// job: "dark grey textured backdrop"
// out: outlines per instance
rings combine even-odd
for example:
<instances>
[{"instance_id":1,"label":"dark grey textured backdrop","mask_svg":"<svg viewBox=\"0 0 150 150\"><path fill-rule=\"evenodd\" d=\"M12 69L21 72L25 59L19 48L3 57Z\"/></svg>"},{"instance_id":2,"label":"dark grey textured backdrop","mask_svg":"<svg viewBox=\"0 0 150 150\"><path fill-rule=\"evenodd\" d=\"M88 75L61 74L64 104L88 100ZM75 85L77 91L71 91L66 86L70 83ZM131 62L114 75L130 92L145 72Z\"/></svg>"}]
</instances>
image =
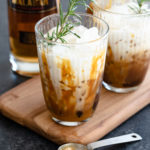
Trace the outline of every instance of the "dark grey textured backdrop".
<instances>
[{"instance_id":1,"label":"dark grey textured backdrop","mask_svg":"<svg viewBox=\"0 0 150 150\"><path fill-rule=\"evenodd\" d=\"M31 131L0 115L0 150L57 150L57 145L51 142ZM150 105L130 119L122 125L116 129L104 138L107 138L124 134L134 132L136 132L142 135L144 141L128 144L123 144L118 146L114 146L106 148L102 148L98 150L150 150ZM16 75L11 72L9 60L9 52L8 33L7 12L6 1L8 0L0 0L0 94L1 94L27 79L23 77ZM63 8L65 9L68 3L68 0L62 0L63 4ZM81 11L82 9L83 8L78 9Z\"/></svg>"}]
</instances>

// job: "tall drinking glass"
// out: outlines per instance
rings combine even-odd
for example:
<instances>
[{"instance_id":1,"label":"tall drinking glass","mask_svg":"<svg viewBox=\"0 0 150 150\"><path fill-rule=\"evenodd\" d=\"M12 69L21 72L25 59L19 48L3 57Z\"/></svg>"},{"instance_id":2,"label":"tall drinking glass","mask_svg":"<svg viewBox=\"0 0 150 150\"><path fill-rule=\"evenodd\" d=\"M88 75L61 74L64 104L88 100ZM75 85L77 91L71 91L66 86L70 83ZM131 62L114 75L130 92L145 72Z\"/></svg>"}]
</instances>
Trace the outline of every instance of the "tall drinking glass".
<instances>
[{"instance_id":1,"label":"tall drinking glass","mask_svg":"<svg viewBox=\"0 0 150 150\"><path fill-rule=\"evenodd\" d=\"M148 69L150 57L150 2L145 2L143 5L142 10L138 10L138 5L136 5L135 0L96 0L96 4L93 4L94 11L94 15L95 15L104 19L109 23L110 29L108 44L108 50L106 59L106 63L104 77L104 81L103 83L106 89L116 92L120 93L124 93L136 90L140 85L144 79L145 76Z\"/></svg>"},{"instance_id":2,"label":"tall drinking glass","mask_svg":"<svg viewBox=\"0 0 150 150\"><path fill-rule=\"evenodd\" d=\"M89 119L92 115L98 103L100 94L100 89L103 77L103 73L104 69L106 52L107 48L108 32L109 28L106 22L98 18L91 15L85 14L78 14L81 18L80 26L81 25L88 28L95 27L98 29L99 38L92 41L85 42L81 43L69 43L61 44L63 43L49 41L42 36L46 34L51 29L56 26L60 18L59 14L55 14L44 18L37 23L35 28L36 34L38 53L43 91L46 103L48 108L52 115L52 119L60 124L70 126L75 126ZM71 23L76 22L76 18L70 16Z\"/></svg>"}]
</instances>

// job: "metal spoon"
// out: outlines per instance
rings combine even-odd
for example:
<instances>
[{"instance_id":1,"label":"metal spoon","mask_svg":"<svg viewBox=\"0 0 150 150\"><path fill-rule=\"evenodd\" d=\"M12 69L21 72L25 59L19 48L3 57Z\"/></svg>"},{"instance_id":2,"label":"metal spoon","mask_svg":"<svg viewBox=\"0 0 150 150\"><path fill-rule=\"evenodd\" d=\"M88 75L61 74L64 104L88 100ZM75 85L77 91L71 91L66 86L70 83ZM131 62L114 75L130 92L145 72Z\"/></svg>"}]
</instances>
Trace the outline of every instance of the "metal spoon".
<instances>
[{"instance_id":1,"label":"metal spoon","mask_svg":"<svg viewBox=\"0 0 150 150\"><path fill-rule=\"evenodd\" d=\"M98 141L93 143L91 143L85 146L85 145L73 143L65 144L59 147L58 150L92 150L100 147L112 145L124 143L137 141L142 140L142 137L139 135L135 133L133 133L125 135L112 138Z\"/></svg>"}]
</instances>

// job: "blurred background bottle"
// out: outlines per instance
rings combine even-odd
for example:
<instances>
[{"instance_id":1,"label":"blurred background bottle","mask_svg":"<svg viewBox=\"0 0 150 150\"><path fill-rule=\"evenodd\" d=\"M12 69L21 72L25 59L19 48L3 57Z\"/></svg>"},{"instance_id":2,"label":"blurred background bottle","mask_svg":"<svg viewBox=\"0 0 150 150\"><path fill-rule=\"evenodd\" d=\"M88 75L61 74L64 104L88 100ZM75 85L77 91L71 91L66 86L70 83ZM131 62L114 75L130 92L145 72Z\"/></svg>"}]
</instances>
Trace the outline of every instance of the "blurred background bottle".
<instances>
[{"instance_id":1,"label":"blurred background bottle","mask_svg":"<svg viewBox=\"0 0 150 150\"><path fill-rule=\"evenodd\" d=\"M31 76L35 75L39 73L39 69L36 46L35 39L34 27L37 21L42 18L53 13L57 13L57 9L59 4L59 0L8 0L8 11L9 27L10 39L9 37L10 43L11 52L10 55L10 61L12 65L12 70L18 73L19 74L26 76Z\"/></svg>"}]
</instances>

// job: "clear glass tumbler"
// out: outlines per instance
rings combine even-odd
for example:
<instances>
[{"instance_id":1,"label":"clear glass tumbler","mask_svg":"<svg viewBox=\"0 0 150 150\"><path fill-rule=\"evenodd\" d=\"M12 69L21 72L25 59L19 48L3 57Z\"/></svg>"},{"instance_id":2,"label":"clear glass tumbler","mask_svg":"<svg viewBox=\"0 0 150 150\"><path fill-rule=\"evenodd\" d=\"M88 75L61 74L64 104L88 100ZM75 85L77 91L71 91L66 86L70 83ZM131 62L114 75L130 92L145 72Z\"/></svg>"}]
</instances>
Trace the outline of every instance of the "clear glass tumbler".
<instances>
[{"instance_id":1,"label":"clear glass tumbler","mask_svg":"<svg viewBox=\"0 0 150 150\"><path fill-rule=\"evenodd\" d=\"M49 41L42 37L40 33L45 34L51 29L56 26L60 18L59 14L55 14L46 17L41 20L37 23L35 28L40 68L42 85L46 104L52 116L53 120L60 124L68 126L75 126L89 119L92 115L96 107L99 100L100 92L100 88L102 83L104 67L105 63L105 59L107 48L108 34L109 28L106 22L98 18L91 15L85 14L78 14L81 18L80 24L88 28L97 27L100 37L94 41L90 41L82 43L72 43L64 44L56 42ZM69 20L73 23L76 23L76 18L70 16Z\"/></svg>"},{"instance_id":2,"label":"clear glass tumbler","mask_svg":"<svg viewBox=\"0 0 150 150\"><path fill-rule=\"evenodd\" d=\"M108 50L107 54L103 85L104 85L106 89L119 93L125 93L136 90L142 82L147 72L150 58L150 3L146 2L145 6L149 6L149 10L142 13L137 14L131 11L135 11L131 7L136 8L134 4L135 0L97 0L95 5L93 2L94 14L95 15L105 20L106 20L110 27L110 30L108 42ZM127 14L129 10L131 14ZM126 5L130 3L130 5Z\"/></svg>"}]
</instances>

